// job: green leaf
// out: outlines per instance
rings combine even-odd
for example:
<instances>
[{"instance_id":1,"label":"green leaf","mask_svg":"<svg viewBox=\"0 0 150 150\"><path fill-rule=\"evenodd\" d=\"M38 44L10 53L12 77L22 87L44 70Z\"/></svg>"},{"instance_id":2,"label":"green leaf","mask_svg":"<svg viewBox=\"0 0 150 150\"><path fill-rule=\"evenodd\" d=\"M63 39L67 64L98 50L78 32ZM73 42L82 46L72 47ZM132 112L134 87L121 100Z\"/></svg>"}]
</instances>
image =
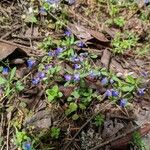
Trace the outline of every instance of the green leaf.
<instances>
[{"instance_id":1,"label":"green leaf","mask_svg":"<svg viewBox=\"0 0 150 150\"><path fill-rule=\"evenodd\" d=\"M56 85L54 86L53 86L52 90L56 92L56 94L59 90L58 86Z\"/></svg>"},{"instance_id":2,"label":"green leaf","mask_svg":"<svg viewBox=\"0 0 150 150\"><path fill-rule=\"evenodd\" d=\"M18 91L22 91L24 88L24 87L20 81L17 81L16 84L16 88Z\"/></svg>"},{"instance_id":3,"label":"green leaf","mask_svg":"<svg viewBox=\"0 0 150 150\"><path fill-rule=\"evenodd\" d=\"M10 81L15 77L16 71L16 67L15 67L11 70L10 77Z\"/></svg>"},{"instance_id":4,"label":"green leaf","mask_svg":"<svg viewBox=\"0 0 150 150\"><path fill-rule=\"evenodd\" d=\"M53 101L55 97L54 97L50 95L48 95L48 101L51 102Z\"/></svg>"},{"instance_id":5,"label":"green leaf","mask_svg":"<svg viewBox=\"0 0 150 150\"><path fill-rule=\"evenodd\" d=\"M77 104L73 102L71 103L70 103L69 107L65 112L66 115L68 115L72 113L73 112L77 111L78 106L77 105Z\"/></svg>"},{"instance_id":6,"label":"green leaf","mask_svg":"<svg viewBox=\"0 0 150 150\"><path fill-rule=\"evenodd\" d=\"M75 113L72 117L73 120L77 120L79 117L80 116L76 114Z\"/></svg>"},{"instance_id":7,"label":"green leaf","mask_svg":"<svg viewBox=\"0 0 150 150\"><path fill-rule=\"evenodd\" d=\"M80 109L85 110L86 108L86 106L84 104L80 103L79 106Z\"/></svg>"},{"instance_id":8,"label":"green leaf","mask_svg":"<svg viewBox=\"0 0 150 150\"><path fill-rule=\"evenodd\" d=\"M135 84L136 81L134 80L136 79L131 76L127 76L126 81L127 82L133 84Z\"/></svg>"},{"instance_id":9,"label":"green leaf","mask_svg":"<svg viewBox=\"0 0 150 150\"><path fill-rule=\"evenodd\" d=\"M134 86L130 86L126 85L127 86L122 86L121 89L123 92L130 92L134 90Z\"/></svg>"},{"instance_id":10,"label":"green leaf","mask_svg":"<svg viewBox=\"0 0 150 150\"><path fill-rule=\"evenodd\" d=\"M59 97L62 97L63 95L60 91L58 94Z\"/></svg>"},{"instance_id":11,"label":"green leaf","mask_svg":"<svg viewBox=\"0 0 150 150\"><path fill-rule=\"evenodd\" d=\"M7 81L7 80L0 76L0 85L2 85L6 83Z\"/></svg>"},{"instance_id":12,"label":"green leaf","mask_svg":"<svg viewBox=\"0 0 150 150\"><path fill-rule=\"evenodd\" d=\"M80 96L79 93L76 91L72 92L71 96L72 94L77 100Z\"/></svg>"},{"instance_id":13,"label":"green leaf","mask_svg":"<svg viewBox=\"0 0 150 150\"><path fill-rule=\"evenodd\" d=\"M30 23L37 23L37 19L36 18L33 14L30 14L26 16L25 21L25 22Z\"/></svg>"}]
</instances>

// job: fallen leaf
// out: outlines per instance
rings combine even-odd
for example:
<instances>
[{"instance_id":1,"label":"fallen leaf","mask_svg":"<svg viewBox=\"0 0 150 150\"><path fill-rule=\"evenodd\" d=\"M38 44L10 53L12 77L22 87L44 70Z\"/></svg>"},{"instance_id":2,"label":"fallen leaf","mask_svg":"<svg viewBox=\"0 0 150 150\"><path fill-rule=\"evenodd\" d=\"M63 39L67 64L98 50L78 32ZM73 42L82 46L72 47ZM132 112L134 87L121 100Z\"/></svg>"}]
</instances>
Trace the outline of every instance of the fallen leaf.
<instances>
[{"instance_id":1,"label":"fallen leaf","mask_svg":"<svg viewBox=\"0 0 150 150\"><path fill-rule=\"evenodd\" d=\"M111 56L111 52L109 50L105 49L103 52L103 54L101 58L101 61L105 68L106 67L108 70L110 61Z\"/></svg>"}]
</instances>

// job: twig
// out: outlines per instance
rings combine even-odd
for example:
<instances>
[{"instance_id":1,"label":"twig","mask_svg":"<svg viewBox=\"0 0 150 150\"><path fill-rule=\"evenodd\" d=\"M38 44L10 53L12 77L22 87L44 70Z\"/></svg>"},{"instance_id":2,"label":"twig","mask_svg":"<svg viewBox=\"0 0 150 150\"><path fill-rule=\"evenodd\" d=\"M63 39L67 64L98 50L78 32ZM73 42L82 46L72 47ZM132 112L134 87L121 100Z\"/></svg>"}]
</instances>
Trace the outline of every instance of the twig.
<instances>
[{"instance_id":1,"label":"twig","mask_svg":"<svg viewBox=\"0 0 150 150\"><path fill-rule=\"evenodd\" d=\"M9 111L8 118L8 123L7 132L7 136L6 149L9 150L9 141L10 129L10 121L12 113L10 112Z\"/></svg>"},{"instance_id":2,"label":"twig","mask_svg":"<svg viewBox=\"0 0 150 150\"><path fill-rule=\"evenodd\" d=\"M115 147L115 145L120 146L122 145L118 145L119 143L116 144L115 142L116 140L116 143L119 138L120 140L129 134L133 133L134 131L141 130L140 133L141 135L142 136L146 134L145 130L144 129L145 128L148 126L148 133L149 131L150 126L149 128L150 124L149 122L147 123L143 124L145 125L138 126L132 129L124 134L121 135L111 139L107 141L102 143L103 144L98 145L93 148L89 149L91 150L95 150L107 145L112 143L112 146ZM130 140L131 138L132 137L128 138L127 136L127 140ZM123 139L124 144L125 142L127 141ZM143 130L144 130L145 131L141 131Z\"/></svg>"},{"instance_id":3,"label":"twig","mask_svg":"<svg viewBox=\"0 0 150 150\"><path fill-rule=\"evenodd\" d=\"M113 103L111 102L109 103L104 107L101 109L96 113L91 116L81 127L78 131L73 137L71 141L65 146L63 150L67 150L68 148L72 143L78 135L83 129L84 128L85 128L88 123L96 116L103 110L107 107Z\"/></svg>"},{"instance_id":4,"label":"twig","mask_svg":"<svg viewBox=\"0 0 150 150\"><path fill-rule=\"evenodd\" d=\"M23 25L21 25L17 27L16 28L11 30L11 31L6 33L6 34L1 37L1 39L4 39L17 30L23 27Z\"/></svg>"}]
</instances>

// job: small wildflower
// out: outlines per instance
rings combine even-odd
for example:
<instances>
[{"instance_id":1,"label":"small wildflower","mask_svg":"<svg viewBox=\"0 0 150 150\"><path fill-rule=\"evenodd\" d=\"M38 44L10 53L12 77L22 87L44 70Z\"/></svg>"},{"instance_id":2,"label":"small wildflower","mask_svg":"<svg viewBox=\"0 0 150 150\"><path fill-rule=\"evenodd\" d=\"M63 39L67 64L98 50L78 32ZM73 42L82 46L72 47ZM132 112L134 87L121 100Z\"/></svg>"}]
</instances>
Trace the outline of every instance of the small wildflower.
<instances>
[{"instance_id":1,"label":"small wildflower","mask_svg":"<svg viewBox=\"0 0 150 150\"><path fill-rule=\"evenodd\" d=\"M54 52L49 51L48 54L48 56L53 57L54 56Z\"/></svg>"},{"instance_id":2,"label":"small wildflower","mask_svg":"<svg viewBox=\"0 0 150 150\"><path fill-rule=\"evenodd\" d=\"M112 79L110 79L110 83L113 84L114 82L114 80Z\"/></svg>"},{"instance_id":3,"label":"small wildflower","mask_svg":"<svg viewBox=\"0 0 150 150\"><path fill-rule=\"evenodd\" d=\"M112 96L115 97L119 96L119 92L112 89L111 92L112 92Z\"/></svg>"},{"instance_id":4,"label":"small wildflower","mask_svg":"<svg viewBox=\"0 0 150 150\"><path fill-rule=\"evenodd\" d=\"M56 4L60 2L60 0L46 0L44 1L50 4Z\"/></svg>"},{"instance_id":5,"label":"small wildflower","mask_svg":"<svg viewBox=\"0 0 150 150\"><path fill-rule=\"evenodd\" d=\"M43 72L38 72L38 76L41 80L42 79L45 77L45 73Z\"/></svg>"},{"instance_id":6,"label":"small wildflower","mask_svg":"<svg viewBox=\"0 0 150 150\"><path fill-rule=\"evenodd\" d=\"M72 76L68 74L64 76L64 77L66 81L70 81L72 78Z\"/></svg>"},{"instance_id":7,"label":"small wildflower","mask_svg":"<svg viewBox=\"0 0 150 150\"><path fill-rule=\"evenodd\" d=\"M74 74L74 81L79 81L80 79L80 75L78 74Z\"/></svg>"},{"instance_id":8,"label":"small wildflower","mask_svg":"<svg viewBox=\"0 0 150 150\"><path fill-rule=\"evenodd\" d=\"M27 59L27 65L30 70L35 64L35 60L33 60L29 59L28 61Z\"/></svg>"},{"instance_id":9,"label":"small wildflower","mask_svg":"<svg viewBox=\"0 0 150 150\"><path fill-rule=\"evenodd\" d=\"M31 148L32 148L30 143L28 142L24 142L23 145L23 149L26 150L31 150Z\"/></svg>"},{"instance_id":10,"label":"small wildflower","mask_svg":"<svg viewBox=\"0 0 150 150\"><path fill-rule=\"evenodd\" d=\"M78 47L83 48L84 47L84 43L81 41L80 40L77 44Z\"/></svg>"},{"instance_id":11,"label":"small wildflower","mask_svg":"<svg viewBox=\"0 0 150 150\"><path fill-rule=\"evenodd\" d=\"M141 75L144 77L147 77L148 75L148 73L143 71L142 73L141 71Z\"/></svg>"},{"instance_id":12,"label":"small wildflower","mask_svg":"<svg viewBox=\"0 0 150 150\"><path fill-rule=\"evenodd\" d=\"M146 4L146 5L150 3L150 0L144 0L144 4Z\"/></svg>"},{"instance_id":13,"label":"small wildflower","mask_svg":"<svg viewBox=\"0 0 150 150\"><path fill-rule=\"evenodd\" d=\"M106 77L102 79L101 82L102 85L106 85L108 82L108 78Z\"/></svg>"},{"instance_id":14,"label":"small wildflower","mask_svg":"<svg viewBox=\"0 0 150 150\"><path fill-rule=\"evenodd\" d=\"M40 82L40 78L38 76L37 78L33 78L32 80L32 84L36 85Z\"/></svg>"},{"instance_id":15,"label":"small wildflower","mask_svg":"<svg viewBox=\"0 0 150 150\"><path fill-rule=\"evenodd\" d=\"M121 99L119 105L124 108L127 104L127 99Z\"/></svg>"},{"instance_id":16,"label":"small wildflower","mask_svg":"<svg viewBox=\"0 0 150 150\"><path fill-rule=\"evenodd\" d=\"M81 60L76 56L74 56L69 59L73 62L79 62Z\"/></svg>"},{"instance_id":17,"label":"small wildflower","mask_svg":"<svg viewBox=\"0 0 150 150\"><path fill-rule=\"evenodd\" d=\"M46 71L50 69L51 68L53 67L51 66L53 65L49 64L45 66L45 69Z\"/></svg>"},{"instance_id":18,"label":"small wildflower","mask_svg":"<svg viewBox=\"0 0 150 150\"><path fill-rule=\"evenodd\" d=\"M79 64L74 64L74 68L76 69L80 69L81 67L81 65Z\"/></svg>"},{"instance_id":19,"label":"small wildflower","mask_svg":"<svg viewBox=\"0 0 150 150\"><path fill-rule=\"evenodd\" d=\"M9 71L9 68L7 67L3 67L2 73L3 75L7 75Z\"/></svg>"},{"instance_id":20,"label":"small wildflower","mask_svg":"<svg viewBox=\"0 0 150 150\"><path fill-rule=\"evenodd\" d=\"M75 0L65 0L67 1L69 5L73 5L75 2Z\"/></svg>"},{"instance_id":21,"label":"small wildflower","mask_svg":"<svg viewBox=\"0 0 150 150\"><path fill-rule=\"evenodd\" d=\"M47 14L46 10L42 7L41 7L39 11L40 14L44 16L48 15Z\"/></svg>"},{"instance_id":22,"label":"small wildflower","mask_svg":"<svg viewBox=\"0 0 150 150\"><path fill-rule=\"evenodd\" d=\"M138 93L141 97L142 96L145 94L145 88L140 88L142 89L138 89Z\"/></svg>"},{"instance_id":23,"label":"small wildflower","mask_svg":"<svg viewBox=\"0 0 150 150\"><path fill-rule=\"evenodd\" d=\"M111 90L108 89L107 91L106 89L105 96L108 97L112 96L112 94Z\"/></svg>"},{"instance_id":24,"label":"small wildflower","mask_svg":"<svg viewBox=\"0 0 150 150\"><path fill-rule=\"evenodd\" d=\"M72 33L68 30L67 30L63 33L68 37L70 37Z\"/></svg>"},{"instance_id":25,"label":"small wildflower","mask_svg":"<svg viewBox=\"0 0 150 150\"><path fill-rule=\"evenodd\" d=\"M58 55L63 52L63 48L58 47L55 51L55 54Z\"/></svg>"}]
</instances>

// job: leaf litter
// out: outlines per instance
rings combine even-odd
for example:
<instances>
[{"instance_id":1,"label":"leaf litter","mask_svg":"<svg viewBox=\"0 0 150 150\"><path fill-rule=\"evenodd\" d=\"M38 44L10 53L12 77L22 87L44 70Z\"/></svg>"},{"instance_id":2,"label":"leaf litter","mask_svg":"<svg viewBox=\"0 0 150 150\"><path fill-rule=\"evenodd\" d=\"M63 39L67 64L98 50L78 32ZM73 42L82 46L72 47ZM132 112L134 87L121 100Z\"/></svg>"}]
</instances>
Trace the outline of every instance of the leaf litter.
<instances>
[{"instance_id":1,"label":"leaf litter","mask_svg":"<svg viewBox=\"0 0 150 150\"><path fill-rule=\"evenodd\" d=\"M150 117L149 113L150 101L149 97L150 95L150 61L149 50L150 34L148 30L150 26L149 19L149 1L145 1L140 4L139 3L118 1L81 1L70 0L60 1L27 1L22 0L13 2L9 1L4 1L0 2L2 18L0 16L0 37L0 59L1 63L0 70L0 137L0 149L18 149L22 150L47 149L60 149L64 150L71 149L141 149L150 147L148 144L150 131ZM134 41L134 35L138 38ZM115 40L115 45L112 44ZM118 39L118 32L120 37Z\"/></svg>"}]
</instances>

